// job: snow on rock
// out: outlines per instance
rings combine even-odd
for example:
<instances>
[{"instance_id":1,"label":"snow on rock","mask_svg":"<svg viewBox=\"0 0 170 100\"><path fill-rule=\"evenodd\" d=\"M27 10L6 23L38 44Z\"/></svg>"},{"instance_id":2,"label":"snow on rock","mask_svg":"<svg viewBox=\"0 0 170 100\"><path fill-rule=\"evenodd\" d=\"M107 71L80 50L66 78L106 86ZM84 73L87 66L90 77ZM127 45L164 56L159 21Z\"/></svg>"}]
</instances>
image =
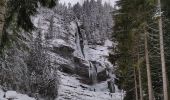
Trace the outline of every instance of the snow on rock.
<instances>
[{"instance_id":1,"label":"snow on rock","mask_svg":"<svg viewBox=\"0 0 170 100\"><path fill-rule=\"evenodd\" d=\"M19 94L18 93L17 97L18 98L13 100L37 100L34 98L32 98L27 95Z\"/></svg>"},{"instance_id":2,"label":"snow on rock","mask_svg":"<svg viewBox=\"0 0 170 100\"><path fill-rule=\"evenodd\" d=\"M15 91L8 91L5 93L5 97L8 99L12 98L15 99L17 98L17 92Z\"/></svg>"},{"instance_id":3,"label":"snow on rock","mask_svg":"<svg viewBox=\"0 0 170 100\"><path fill-rule=\"evenodd\" d=\"M0 87L0 100L8 100L4 98L5 93L4 93L2 89Z\"/></svg>"},{"instance_id":4,"label":"snow on rock","mask_svg":"<svg viewBox=\"0 0 170 100\"><path fill-rule=\"evenodd\" d=\"M106 40L104 45L85 45L84 49L85 53L86 60L87 59L90 61L94 62L97 66L97 71L98 73L104 71L106 69L111 69L115 67L112 65L108 59L109 55L110 52L111 54L111 52L110 48L113 47L113 42L109 40Z\"/></svg>"},{"instance_id":5,"label":"snow on rock","mask_svg":"<svg viewBox=\"0 0 170 100\"><path fill-rule=\"evenodd\" d=\"M0 100L37 100L34 98L30 97L27 95L18 93L15 91L10 91L4 92L1 88L0 91Z\"/></svg>"},{"instance_id":6,"label":"snow on rock","mask_svg":"<svg viewBox=\"0 0 170 100\"><path fill-rule=\"evenodd\" d=\"M56 48L64 48L68 50L69 53L69 50L71 54L74 50L74 46L71 45L64 40L62 39L53 39L51 42L51 44L54 50L56 49L59 50Z\"/></svg>"},{"instance_id":7,"label":"snow on rock","mask_svg":"<svg viewBox=\"0 0 170 100\"><path fill-rule=\"evenodd\" d=\"M51 60L51 64L55 67L65 71L65 70L69 70L69 72L74 72L75 66L74 67L73 57L73 53L75 50L75 33L76 32L71 32L72 29L74 31L74 27L71 28L68 23L66 23L62 16L58 15L54 10L41 7L38 9L39 13L36 16L32 17L33 22L35 26L39 29L32 33L34 33L34 37L36 37L37 33L40 32L41 32L43 41L44 47L47 48L49 56Z\"/></svg>"},{"instance_id":8,"label":"snow on rock","mask_svg":"<svg viewBox=\"0 0 170 100\"><path fill-rule=\"evenodd\" d=\"M111 41L107 39L105 42L104 46L109 47L113 47L114 45L115 44Z\"/></svg>"}]
</instances>

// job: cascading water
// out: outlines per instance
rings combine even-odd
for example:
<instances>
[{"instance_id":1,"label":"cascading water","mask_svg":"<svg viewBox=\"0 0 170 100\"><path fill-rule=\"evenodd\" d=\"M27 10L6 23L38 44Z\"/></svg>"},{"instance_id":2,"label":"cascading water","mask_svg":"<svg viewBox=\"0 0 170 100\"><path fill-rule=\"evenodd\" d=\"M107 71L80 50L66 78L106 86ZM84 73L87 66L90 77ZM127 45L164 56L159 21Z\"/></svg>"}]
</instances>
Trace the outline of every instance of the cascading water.
<instances>
[{"instance_id":1,"label":"cascading water","mask_svg":"<svg viewBox=\"0 0 170 100\"><path fill-rule=\"evenodd\" d=\"M88 62L90 63L89 72L89 76L92 81L93 84L97 83L97 70L96 66L93 65L92 62Z\"/></svg>"},{"instance_id":2,"label":"cascading water","mask_svg":"<svg viewBox=\"0 0 170 100\"><path fill-rule=\"evenodd\" d=\"M111 70L107 72L110 78L110 81L108 81L108 87L111 93L115 93L115 84L114 86L115 82L115 75L113 75Z\"/></svg>"},{"instance_id":3,"label":"cascading water","mask_svg":"<svg viewBox=\"0 0 170 100\"><path fill-rule=\"evenodd\" d=\"M115 91L114 80L112 78L108 83L108 87L111 93L115 93Z\"/></svg>"}]
</instances>

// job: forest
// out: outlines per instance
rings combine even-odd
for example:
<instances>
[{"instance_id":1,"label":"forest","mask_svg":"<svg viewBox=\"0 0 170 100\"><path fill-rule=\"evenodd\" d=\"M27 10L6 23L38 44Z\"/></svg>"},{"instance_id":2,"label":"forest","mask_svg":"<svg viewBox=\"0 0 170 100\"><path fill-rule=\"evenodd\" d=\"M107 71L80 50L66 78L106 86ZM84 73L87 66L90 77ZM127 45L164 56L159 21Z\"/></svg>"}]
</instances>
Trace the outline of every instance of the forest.
<instances>
[{"instance_id":1,"label":"forest","mask_svg":"<svg viewBox=\"0 0 170 100\"><path fill-rule=\"evenodd\" d=\"M113 5L110 0L103 1L101 0L80 0L74 4L70 1L70 3L61 3L63 0L0 0L0 100L169 100L170 98L170 26L170 0L116 0Z\"/></svg>"},{"instance_id":2,"label":"forest","mask_svg":"<svg viewBox=\"0 0 170 100\"><path fill-rule=\"evenodd\" d=\"M118 61L118 65L119 65L118 69L117 74L119 78L118 84L120 84L120 87L128 91L125 100L129 100L133 98L135 100L168 100L169 90L169 82L168 78L170 75L169 68L169 45L170 41L169 36L169 18L170 10L168 6L170 3L168 0L121 0L117 2L118 9L114 13L114 18L115 24L114 28L115 34L114 34L119 44L118 47L118 51L120 55Z\"/></svg>"}]
</instances>

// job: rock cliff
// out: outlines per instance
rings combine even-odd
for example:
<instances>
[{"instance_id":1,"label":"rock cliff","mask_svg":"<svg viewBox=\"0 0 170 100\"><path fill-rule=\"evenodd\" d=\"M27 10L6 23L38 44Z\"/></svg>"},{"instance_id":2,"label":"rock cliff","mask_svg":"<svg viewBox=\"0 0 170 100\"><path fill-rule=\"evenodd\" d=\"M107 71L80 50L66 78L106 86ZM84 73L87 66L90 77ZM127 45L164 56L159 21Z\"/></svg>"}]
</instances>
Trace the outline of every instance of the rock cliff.
<instances>
[{"instance_id":1,"label":"rock cliff","mask_svg":"<svg viewBox=\"0 0 170 100\"><path fill-rule=\"evenodd\" d=\"M36 27L40 30L44 40L44 44L47 49L50 56L51 62L54 67L58 69L58 73L60 82L59 88L59 92L57 100L121 100L121 94L117 87L114 83L115 78L114 72L115 66L111 64L111 63L108 59L110 55L114 55L113 49L115 48L116 44L106 38L105 42L103 44L91 43L89 44L87 39L85 38L87 34L83 34L83 29L81 29L81 25L80 21L76 19L68 23L65 21L61 15L59 15L52 10L41 8L38 15L32 18L34 23ZM36 37L36 32L34 32L34 33Z\"/></svg>"}]
</instances>

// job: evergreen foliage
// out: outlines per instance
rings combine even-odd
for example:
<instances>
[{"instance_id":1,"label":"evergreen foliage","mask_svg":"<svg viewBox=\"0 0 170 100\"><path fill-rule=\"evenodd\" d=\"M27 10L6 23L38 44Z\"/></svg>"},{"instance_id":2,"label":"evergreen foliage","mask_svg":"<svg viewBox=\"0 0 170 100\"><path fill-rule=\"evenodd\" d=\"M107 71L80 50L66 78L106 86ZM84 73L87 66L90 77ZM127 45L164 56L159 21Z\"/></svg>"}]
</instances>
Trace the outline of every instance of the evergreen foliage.
<instances>
[{"instance_id":1,"label":"evergreen foliage","mask_svg":"<svg viewBox=\"0 0 170 100\"><path fill-rule=\"evenodd\" d=\"M48 54L43 45L41 32L38 32L38 36L35 38L31 48L27 63L29 80L29 88L31 93L33 94L38 93L45 98L49 97L48 98L48 100L53 100L57 97L58 89L58 81L57 72L56 68L52 67L51 64L50 58Z\"/></svg>"},{"instance_id":2,"label":"evergreen foliage","mask_svg":"<svg viewBox=\"0 0 170 100\"><path fill-rule=\"evenodd\" d=\"M34 39L33 37L32 30L36 29L32 22L31 17L37 13L37 8L40 7L39 3L44 6L50 8L54 6L57 1L55 0L8 0L6 18L2 38L0 38L1 42L0 47L1 54L0 55L0 84L4 89L5 90L15 90L19 92L28 94L35 97L36 97L37 92L41 97L47 98L47 100L52 100L57 97L58 85L58 80L56 70L50 64L50 59L47 55L45 49L42 44L41 35L41 34L36 33L39 35Z\"/></svg>"}]
</instances>

